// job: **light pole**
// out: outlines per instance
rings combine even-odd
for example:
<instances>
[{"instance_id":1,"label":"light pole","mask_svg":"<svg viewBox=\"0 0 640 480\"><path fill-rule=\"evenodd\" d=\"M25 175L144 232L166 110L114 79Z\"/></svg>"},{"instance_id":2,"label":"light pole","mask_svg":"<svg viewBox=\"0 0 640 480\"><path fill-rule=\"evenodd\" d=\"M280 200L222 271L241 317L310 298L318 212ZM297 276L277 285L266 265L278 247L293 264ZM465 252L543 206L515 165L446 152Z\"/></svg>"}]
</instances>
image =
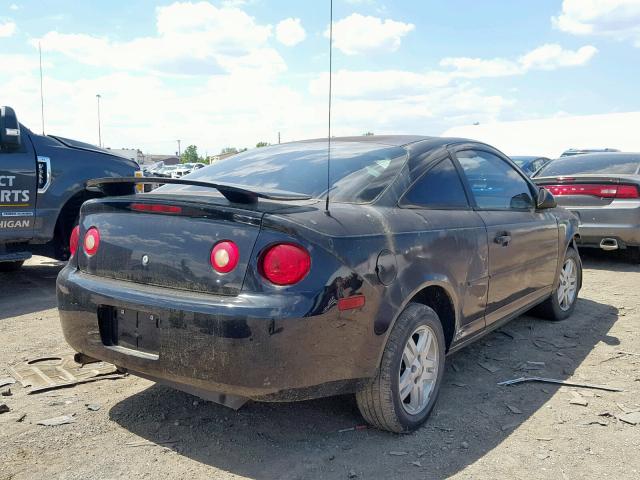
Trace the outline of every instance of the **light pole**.
<instances>
[{"instance_id":1,"label":"light pole","mask_svg":"<svg viewBox=\"0 0 640 480\"><path fill-rule=\"evenodd\" d=\"M97 102L98 126L99 144L99 147L102 147L101 134L101 128L100 107L100 102L101 96L100 94L96 94Z\"/></svg>"},{"instance_id":2,"label":"light pole","mask_svg":"<svg viewBox=\"0 0 640 480\"><path fill-rule=\"evenodd\" d=\"M175 141L177 141L178 151L178 157L182 156L181 155L181 140L179 139L177 140Z\"/></svg>"}]
</instances>

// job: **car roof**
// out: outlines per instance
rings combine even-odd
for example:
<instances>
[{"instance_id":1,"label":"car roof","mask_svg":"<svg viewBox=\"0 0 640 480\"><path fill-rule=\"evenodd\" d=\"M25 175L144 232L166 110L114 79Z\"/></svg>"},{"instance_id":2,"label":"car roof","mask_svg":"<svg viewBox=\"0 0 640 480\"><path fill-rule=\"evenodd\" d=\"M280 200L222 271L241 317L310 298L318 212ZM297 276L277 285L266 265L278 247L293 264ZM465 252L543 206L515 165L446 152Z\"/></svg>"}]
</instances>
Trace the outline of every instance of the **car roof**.
<instances>
[{"instance_id":1,"label":"car roof","mask_svg":"<svg viewBox=\"0 0 640 480\"><path fill-rule=\"evenodd\" d=\"M345 142L370 143L393 146L403 146L420 141L438 137L433 137L418 135L362 135L358 136L331 137L331 142ZM328 137L322 137L320 138L309 139L292 142L289 143L309 143L326 141Z\"/></svg>"},{"instance_id":2,"label":"car roof","mask_svg":"<svg viewBox=\"0 0 640 480\"><path fill-rule=\"evenodd\" d=\"M571 158L575 159L584 158L596 159L594 158L603 159L629 159L636 160L640 161L640 153L628 152L600 152L596 153L586 153L569 156L561 157L563 161Z\"/></svg>"},{"instance_id":3,"label":"car roof","mask_svg":"<svg viewBox=\"0 0 640 480\"><path fill-rule=\"evenodd\" d=\"M357 136L332 137L331 140L336 143L346 143L350 142L361 143L368 143L387 146L396 146L403 147L419 143L421 151L433 150L451 145L466 143L471 143L492 148L495 148L489 145L479 141L471 139L455 137L444 137L420 135L362 135ZM303 143L326 142L326 136L319 138L287 142L292 144L299 143Z\"/></svg>"}]
</instances>

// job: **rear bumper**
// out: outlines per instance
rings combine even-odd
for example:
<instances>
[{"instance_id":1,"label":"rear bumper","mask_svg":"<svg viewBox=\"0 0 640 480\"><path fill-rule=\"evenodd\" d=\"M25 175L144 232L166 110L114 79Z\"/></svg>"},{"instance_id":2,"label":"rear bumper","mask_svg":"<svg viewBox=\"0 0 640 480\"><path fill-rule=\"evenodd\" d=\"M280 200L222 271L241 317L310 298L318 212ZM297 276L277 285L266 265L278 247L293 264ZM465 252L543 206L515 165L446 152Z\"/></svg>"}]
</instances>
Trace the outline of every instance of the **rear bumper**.
<instances>
[{"instance_id":1,"label":"rear bumper","mask_svg":"<svg viewBox=\"0 0 640 480\"><path fill-rule=\"evenodd\" d=\"M609 206L598 208L585 208L564 206L579 217L580 221L579 229L580 237L579 245L586 246L599 246L602 239L612 238L617 240L621 249L630 246L640 246L640 201L615 201Z\"/></svg>"},{"instance_id":2,"label":"rear bumper","mask_svg":"<svg viewBox=\"0 0 640 480\"><path fill-rule=\"evenodd\" d=\"M599 247L603 239L616 239L619 248L624 249L628 247L640 246L640 226L632 228L620 227L610 227L582 225L579 228L580 238L578 242L578 246L595 247Z\"/></svg>"},{"instance_id":3,"label":"rear bumper","mask_svg":"<svg viewBox=\"0 0 640 480\"><path fill-rule=\"evenodd\" d=\"M68 265L58 276L57 291L62 328L67 342L77 351L98 359L112 363L133 373L168 384L191 393L208 392L267 401L291 401L352 392L375 373L381 339L373 334L373 326L363 322L364 315L355 311L339 313L336 307L321 315L306 316L312 310L314 298L288 295L260 295L218 296L193 293L102 278L80 272ZM98 310L102 305L151 313L159 318L159 345L157 355L115 345L104 344L98 319Z\"/></svg>"}]
</instances>

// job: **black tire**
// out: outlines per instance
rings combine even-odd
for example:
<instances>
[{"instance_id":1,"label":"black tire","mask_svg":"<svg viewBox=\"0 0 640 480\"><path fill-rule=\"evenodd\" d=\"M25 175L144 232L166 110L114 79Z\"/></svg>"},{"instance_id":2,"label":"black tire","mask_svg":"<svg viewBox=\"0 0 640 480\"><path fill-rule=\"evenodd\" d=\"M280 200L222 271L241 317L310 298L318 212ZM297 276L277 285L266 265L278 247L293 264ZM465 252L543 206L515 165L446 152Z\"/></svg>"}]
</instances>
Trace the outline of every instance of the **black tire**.
<instances>
[{"instance_id":1,"label":"black tire","mask_svg":"<svg viewBox=\"0 0 640 480\"><path fill-rule=\"evenodd\" d=\"M629 260L633 263L640 263L640 247L628 247L628 256Z\"/></svg>"},{"instance_id":2,"label":"black tire","mask_svg":"<svg viewBox=\"0 0 640 480\"><path fill-rule=\"evenodd\" d=\"M568 308L562 308L558 298L558 291L560 284L556 287L549 298L535 308L532 313L543 318L553 321L559 321L564 320L571 316L576 307L579 291L580 293L582 278L582 265L580 257L576 249L569 247L565 255L563 262L563 266L570 258L575 264L577 279L577 287L574 298Z\"/></svg>"},{"instance_id":3,"label":"black tire","mask_svg":"<svg viewBox=\"0 0 640 480\"><path fill-rule=\"evenodd\" d=\"M14 272L20 269L24 263L24 261L13 261L11 262L0 262L0 272Z\"/></svg>"},{"instance_id":4,"label":"black tire","mask_svg":"<svg viewBox=\"0 0 640 480\"><path fill-rule=\"evenodd\" d=\"M442 326L439 318L435 311L425 305L411 302L400 315L397 320L387 341L378 373L369 384L356 393L357 404L362 415L368 423L379 429L397 433L406 432L416 429L426 421L437 399L444 371L446 345ZM418 414L411 414L407 412L400 396L399 389L400 370L404 349L409 339L416 330L423 326L428 328L437 343L437 373L426 404Z\"/></svg>"}]
</instances>

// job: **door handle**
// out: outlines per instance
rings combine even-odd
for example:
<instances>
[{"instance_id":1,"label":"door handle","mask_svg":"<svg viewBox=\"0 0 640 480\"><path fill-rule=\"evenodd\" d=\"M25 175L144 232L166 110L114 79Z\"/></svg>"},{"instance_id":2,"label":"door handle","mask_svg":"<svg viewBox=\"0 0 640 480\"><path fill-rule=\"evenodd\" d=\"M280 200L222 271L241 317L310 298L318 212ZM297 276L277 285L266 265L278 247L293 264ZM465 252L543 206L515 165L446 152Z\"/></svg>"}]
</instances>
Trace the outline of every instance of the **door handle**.
<instances>
[{"instance_id":1,"label":"door handle","mask_svg":"<svg viewBox=\"0 0 640 480\"><path fill-rule=\"evenodd\" d=\"M508 246L511 240L511 236L507 233L509 232L499 233L494 239L494 242L504 247Z\"/></svg>"}]
</instances>

